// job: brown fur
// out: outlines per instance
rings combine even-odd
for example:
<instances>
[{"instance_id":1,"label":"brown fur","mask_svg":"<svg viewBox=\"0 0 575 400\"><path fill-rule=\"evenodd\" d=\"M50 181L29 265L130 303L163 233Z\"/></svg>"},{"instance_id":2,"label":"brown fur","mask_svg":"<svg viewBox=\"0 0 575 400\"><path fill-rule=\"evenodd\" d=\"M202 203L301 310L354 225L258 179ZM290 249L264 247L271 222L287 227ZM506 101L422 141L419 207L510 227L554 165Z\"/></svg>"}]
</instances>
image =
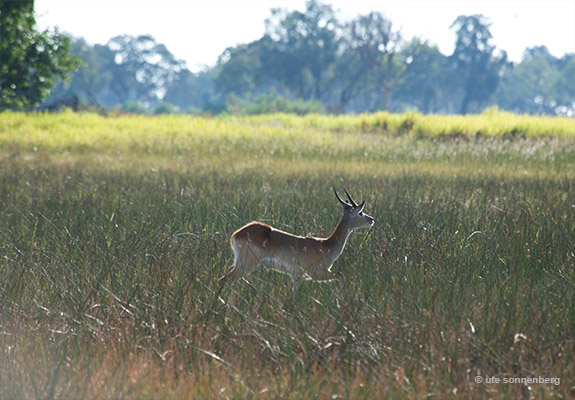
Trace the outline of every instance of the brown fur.
<instances>
[{"instance_id":1,"label":"brown fur","mask_svg":"<svg viewBox=\"0 0 575 400\"><path fill-rule=\"evenodd\" d=\"M231 237L230 243L234 252L234 263L230 270L218 280L221 288L228 282L233 282L248 275L261 264L273 269L290 274L297 280L303 277L313 279L318 281L336 279L336 275L331 272L331 267L343 250L348 237L354 229L373 225L373 218L363 213L364 203L357 205L350 197L351 205L343 201L336 194L338 200L344 204L343 216L333 233L327 238L308 237L298 236L279 230L260 222L251 222L234 232Z\"/></svg>"}]
</instances>

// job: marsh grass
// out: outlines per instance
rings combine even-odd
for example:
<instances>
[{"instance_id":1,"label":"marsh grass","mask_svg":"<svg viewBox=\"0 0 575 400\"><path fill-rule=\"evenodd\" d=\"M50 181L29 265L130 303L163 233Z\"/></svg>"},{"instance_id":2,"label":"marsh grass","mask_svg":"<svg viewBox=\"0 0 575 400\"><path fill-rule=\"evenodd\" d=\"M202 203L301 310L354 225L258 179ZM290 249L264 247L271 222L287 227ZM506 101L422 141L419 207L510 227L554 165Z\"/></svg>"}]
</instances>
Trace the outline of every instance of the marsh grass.
<instances>
[{"instance_id":1,"label":"marsh grass","mask_svg":"<svg viewBox=\"0 0 575 400\"><path fill-rule=\"evenodd\" d=\"M325 123L340 124L337 116L317 123L308 117L281 122L283 116L233 119L128 118L106 119L90 115L32 116L0 114L0 142L0 398L399 398L450 397L473 398L546 397L567 398L575 396L575 187L575 142L570 135L497 137L426 137L362 130L325 128ZM346 187L367 204L366 211L377 219L373 229L355 232L336 266L346 277L340 284L305 282L294 297L288 277L261 269L214 299L216 280L232 264L229 235L241 225L256 219L298 234L329 235L341 213L330 187ZM560 378L560 385L475 384L475 376Z\"/></svg>"}]
</instances>

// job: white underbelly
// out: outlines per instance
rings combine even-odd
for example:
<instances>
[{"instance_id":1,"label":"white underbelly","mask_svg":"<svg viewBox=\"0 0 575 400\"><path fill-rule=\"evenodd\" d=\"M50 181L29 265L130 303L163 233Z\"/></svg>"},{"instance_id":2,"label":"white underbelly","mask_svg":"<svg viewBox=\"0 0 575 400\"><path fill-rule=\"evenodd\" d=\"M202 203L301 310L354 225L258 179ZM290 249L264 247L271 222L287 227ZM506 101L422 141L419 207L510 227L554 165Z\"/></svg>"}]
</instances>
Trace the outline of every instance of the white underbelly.
<instances>
[{"instance_id":1,"label":"white underbelly","mask_svg":"<svg viewBox=\"0 0 575 400\"><path fill-rule=\"evenodd\" d=\"M304 269L294 263L293 263L271 256L263 258L262 263L266 268L274 270L280 272L289 274L293 276L297 276L302 274L306 272Z\"/></svg>"}]
</instances>

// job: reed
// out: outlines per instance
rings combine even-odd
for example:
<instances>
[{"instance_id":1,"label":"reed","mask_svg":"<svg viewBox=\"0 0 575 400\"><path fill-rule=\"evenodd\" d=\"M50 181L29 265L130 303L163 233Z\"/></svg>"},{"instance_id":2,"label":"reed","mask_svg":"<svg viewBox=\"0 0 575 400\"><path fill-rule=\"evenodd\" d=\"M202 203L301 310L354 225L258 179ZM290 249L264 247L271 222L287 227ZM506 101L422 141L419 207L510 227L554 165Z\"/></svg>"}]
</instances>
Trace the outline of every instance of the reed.
<instances>
[{"instance_id":1,"label":"reed","mask_svg":"<svg viewBox=\"0 0 575 400\"><path fill-rule=\"evenodd\" d=\"M571 134L479 135L394 134L356 124L379 119L384 114L349 117L289 116L198 118L180 116L106 118L87 114L31 115L2 113L0 125L0 398L420 398L424 397L505 398L524 396L570 398L575 384L575 140ZM293 296L289 277L261 269L223 293L224 304L213 299L218 279L231 264L233 255L228 242L232 231L254 219L297 234L328 235L342 213L331 191L332 186L347 187L377 221L373 228L353 235L335 268L346 277L339 285L304 282ZM560 384L476 384L475 377L559 377Z\"/></svg>"}]
</instances>

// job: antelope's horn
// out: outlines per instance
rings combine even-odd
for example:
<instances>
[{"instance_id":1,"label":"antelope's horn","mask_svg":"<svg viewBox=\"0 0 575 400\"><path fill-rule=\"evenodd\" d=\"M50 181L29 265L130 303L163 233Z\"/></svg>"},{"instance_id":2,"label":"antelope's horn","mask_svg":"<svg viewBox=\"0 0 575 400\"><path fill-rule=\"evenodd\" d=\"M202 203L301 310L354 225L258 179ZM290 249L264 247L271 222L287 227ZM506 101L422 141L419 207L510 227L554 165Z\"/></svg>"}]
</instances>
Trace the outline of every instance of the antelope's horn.
<instances>
[{"instance_id":1,"label":"antelope's horn","mask_svg":"<svg viewBox=\"0 0 575 400\"><path fill-rule=\"evenodd\" d=\"M353 199L350 194L349 194L345 188L344 189L345 193L350 201L350 203L354 206L352 207L357 207L358 205Z\"/></svg>"},{"instance_id":2,"label":"antelope's horn","mask_svg":"<svg viewBox=\"0 0 575 400\"><path fill-rule=\"evenodd\" d=\"M337 199L338 199L340 203L341 203L347 208L351 208L352 206L343 200L341 198L338 194L334 186L333 190Z\"/></svg>"}]
</instances>

